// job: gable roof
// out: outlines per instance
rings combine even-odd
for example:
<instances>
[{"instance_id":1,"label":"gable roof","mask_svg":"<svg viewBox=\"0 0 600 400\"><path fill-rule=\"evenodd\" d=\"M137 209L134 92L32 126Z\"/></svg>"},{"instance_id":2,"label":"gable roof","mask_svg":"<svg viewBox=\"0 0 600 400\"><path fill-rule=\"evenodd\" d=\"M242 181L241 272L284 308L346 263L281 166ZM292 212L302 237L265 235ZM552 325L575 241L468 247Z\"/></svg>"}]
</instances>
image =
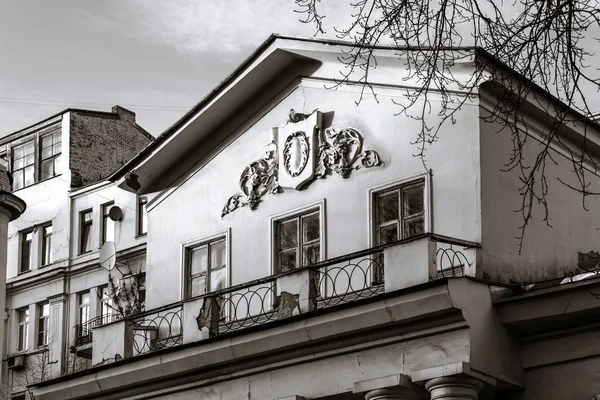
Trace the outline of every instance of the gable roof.
<instances>
[{"instance_id":1,"label":"gable roof","mask_svg":"<svg viewBox=\"0 0 600 400\"><path fill-rule=\"evenodd\" d=\"M348 41L294 37L272 34L227 77L181 118L168 128L124 166L108 178L124 189L142 194L149 192L163 190L179 176L170 175L165 178L164 171L173 169L168 167L178 163L195 146L215 147L214 141L209 143L209 133L213 131L251 95L262 91L287 69L294 70L286 76L288 83L296 78L310 76L326 63L335 63L337 73L341 65L338 58L342 48L350 49L356 45ZM484 58L520 79L516 72L507 67L481 48L471 47L457 47L436 50L447 50L460 55L463 63L475 63L475 58ZM391 59L400 51L409 51L414 49L409 47L400 48L393 45L380 45L369 47L386 54L387 59ZM538 86L536 90L544 93L551 100L567 106ZM589 121L599 129L599 125L571 109L580 118ZM323 75L334 76L330 69L317 76L326 80ZM132 189L127 176L130 172L134 172ZM382 74L379 84L388 84ZM184 170L189 170L193 165L184 165ZM420 47L420 51L434 50ZM378 67L382 64L378 57ZM393 85L401 86L397 81Z\"/></svg>"}]
</instances>

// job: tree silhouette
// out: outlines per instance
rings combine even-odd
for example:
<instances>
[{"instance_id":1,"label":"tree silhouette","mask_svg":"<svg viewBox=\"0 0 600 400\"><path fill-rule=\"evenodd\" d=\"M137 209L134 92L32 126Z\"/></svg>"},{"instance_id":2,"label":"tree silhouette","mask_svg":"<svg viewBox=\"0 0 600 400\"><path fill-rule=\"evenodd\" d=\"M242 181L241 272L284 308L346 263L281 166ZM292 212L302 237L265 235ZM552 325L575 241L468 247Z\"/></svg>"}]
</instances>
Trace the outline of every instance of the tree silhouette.
<instances>
[{"instance_id":1,"label":"tree silhouette","mask_svg":"<svg viewBox=\"0 0 600 400\"><path fill-rule=\"evenodd\" d=\"M590 186L590 174L597 175L599 158L593 154L588 137L599 127L588 119L594 113L588 101L589 95L600 88L598 68L589 68L588 62L591 54L585 49L598 44L589 32L600 27L600 6L595 0L515 0L505 3L494 0L351 0L351 20L346 26L334 28L338 37L351 43L338 59L343 65L335 85L360 85L359 104L368 93L377 98L376 90L369 80L369 74L377 65L377 49L390 44L399 60L404 60L408 81L419 83L405 92L406 101L397 101L398 113L421 121L421 127L413 142L417 149L415 154L426 165L426 151L438 138L442 126L455 122L461 106L479 94L482 82L495 82L493 111L481 118L510 129L513 150L503 169L518 172L522 202L518 211L523 217L517 237L521 248L525 231L531 220L533 207L542 206L545 221L549 225L548 214L546 165L555 162L551 149L556 144L565 150L574 176L572 180L557 179L563 184L581 194L582 204L586 209L586 197L600 194ZM325 16L321 11L327 0L293 0L301 22L314 25L318 34L325 33ZM528 102L532 102L550 117L542 133L534 133L525 119L523 110ZM573 124L583 128L583 139L573 143L565 143L560 131ZM476 64L469 77L455 75L457 59L476 58ZM530 136L536 136L541 143L534 156L525 154L525 145ZM432 113L437 117L432 124Z\"/></svg>"}]
</instances>

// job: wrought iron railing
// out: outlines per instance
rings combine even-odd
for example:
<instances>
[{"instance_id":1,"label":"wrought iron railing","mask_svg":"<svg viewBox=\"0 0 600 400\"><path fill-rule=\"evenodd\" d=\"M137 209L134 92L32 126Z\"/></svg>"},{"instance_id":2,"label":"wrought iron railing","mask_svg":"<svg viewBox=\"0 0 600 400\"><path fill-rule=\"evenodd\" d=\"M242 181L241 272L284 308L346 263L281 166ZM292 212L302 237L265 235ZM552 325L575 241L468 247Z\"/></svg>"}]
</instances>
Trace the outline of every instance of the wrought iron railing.
<instances>
[{"instance_id":1,"label":"wrought iron railing","mask_svg":"<svg viewBox=\"0 0 600 400\"><path fill-rule=\"evenodd\" d=\"M434 250L430 255L428 265L422 268L432 268L438 273L429 275L431 279L460 276L475 265L479 244L431 234L418 236L331 259L300 269L259 279L206 294L199 297L159 308L128 318L133 324L133 356L183 344L183 309L194 302L193 311L184 318L195 318L202 337L212 337L234 331L250 328L293 315L300 310L300 298L311 297L315 303L308 310L316 310L368 298L384 292L384 256L388 247L397 246L414 241L427 239ZM310 294L286 293L280 285L292 274L305 274L311 285ZM107 322L97 318L78 326L78 344L91 340L91 328Z\"/></svg>"},{"instance_id":2,"label":"wrought iron railing","mask_svg":"<svg viewBox=\"0 0 600 400\"><path fill-rule=\"evenodd\" d=\"M383 292L384 272L384 257L382 248L374 251L370 250L371 249L328 260L311 267L315 272L315 280L317 287L318 308L323 308L364 298Z\"/></svg>"},{"instance_id":3,"label":"wrought iron railing","mask_svg":"<svg viewBox=\"0 0 600 400\"><path fill-rule=\"evenodd\" d=\"M93 328L115 321L121 318L119 314L114 313L112 314L102 315L94 318L82 323L75 325L76 342L76 346L81 346L93 342Z\"/></svg>"},{"instance_id":4,"label":"wrought iron railing","mask_svg":"<svg viewBox=\"0 0 600 400\"><path fill-rule=\"evenodd\" d=\"M477 256L477 249L481 246L476 243L446 237L439 235L432 235L432 239L436 242L437 249L435 254L436 260L437 278L458 277L465 275L465 270L475 265Z\"/></svg>"},{"instance_id":5,"label":"wrought iron railing","mask_svg":"<svg viewBox=\"0 0 600 400\"><path fill-rule=\"evenodd\" d=\"M132 318L133 326L133 355L135 356L153 351L171 347L179 345L183 343L182 334L183 334L182 319L182 305L181 303L171 308L156 310Z\"/></svg>"}]
</instances>

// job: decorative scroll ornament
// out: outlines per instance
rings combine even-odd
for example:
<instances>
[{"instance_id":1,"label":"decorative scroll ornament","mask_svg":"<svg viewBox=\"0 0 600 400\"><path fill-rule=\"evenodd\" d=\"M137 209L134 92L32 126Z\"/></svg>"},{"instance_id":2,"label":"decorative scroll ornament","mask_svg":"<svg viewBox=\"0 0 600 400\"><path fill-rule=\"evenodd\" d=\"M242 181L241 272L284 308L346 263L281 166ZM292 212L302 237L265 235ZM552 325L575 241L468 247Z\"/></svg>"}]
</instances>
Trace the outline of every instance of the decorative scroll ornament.
<instances>
[{"instance_id":1,"label":"decorative scroll ornament","mask_svg":"<svg viewBox=\"0 0 600 400\"><path fill-rule=\"evenodd\" d=\"M264 157L253 162L244 169L241 175L239 185L242 193L238 193L230 197L227 201L222 211L222 217L235 210L241 207L248 206L251 210L255 209L263 196L268 193L278 193L280 189L278 181L277 148L274 142L269 145L269 147Z\"/></svg>"},{"instance_id":2,"label":"decorative scroll ornament","mask_svg":"<svg viewBox=\"0 0 600 400\"><path fill-rule=\"evenodd\" d=\"M333 171L337 173L343 178L348 178L351 171L360 169L361 165L366 168L370 168L381 164L379 156L377 152L373 150L363 150L363 136L355 128L345 128L338 132L332 128L327 128L321 138L318 153L318 162L315 175L319 178L324 178Z\"/></svg>"},{"instance_id":3,"label":"decorative scroll ornament","mask_svg":"<svg viewBox=\"0 0 600 400\"><path fill-rule=\"evenodd\" d=\"M274 128L274 133L277 139L279 159L282 165L279 178L280 185L285 188L298 189L314 179L316 160L316 150L318 146L318 133L321 127L322 113L317 110L308 115L297 113L292 109L289 115L289 122L283 127Z\"/></svg>"},{"instance_id":4,"label":"decorative scroll ornament","mask_svg":"<svg viewBox=\"0 0 600 400\"><path fill-rule=\"evenodd\" d=\"M287 173L293 177L300 175L306 166L309 158L310 144L304 132L298 131L288 136L285 142L283 150L283 159L285 170Z\"/></svg>"}]
</instances>

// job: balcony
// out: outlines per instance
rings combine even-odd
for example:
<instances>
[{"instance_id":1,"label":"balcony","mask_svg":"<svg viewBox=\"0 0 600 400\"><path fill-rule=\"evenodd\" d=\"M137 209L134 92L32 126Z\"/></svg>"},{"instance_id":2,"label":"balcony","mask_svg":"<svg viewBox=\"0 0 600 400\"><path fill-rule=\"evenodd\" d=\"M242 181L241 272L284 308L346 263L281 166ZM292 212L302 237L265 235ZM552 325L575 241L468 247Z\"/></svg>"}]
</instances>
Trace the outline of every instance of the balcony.
<instances>
[{"instance_id":1,"label":"balcony","mask_svg":"<svg viewBox=\"0 0 600 400\"><path fill-rule=\"evenodd\" d=\"M92 364L99 365L189 343L197 342L264 325L300 315L306 315L330 308L337 308L349 303L360 302L366 299L442 278L469 275L474 277L479 244L431 234L426 234L412 238L338 257L306 267L241 284L116 321L90 321L87 326L82 326L80 340L93 340ZM90 328L93 332L93 339L91 334L86 334Z\"/></svg>"}]
</instances>

